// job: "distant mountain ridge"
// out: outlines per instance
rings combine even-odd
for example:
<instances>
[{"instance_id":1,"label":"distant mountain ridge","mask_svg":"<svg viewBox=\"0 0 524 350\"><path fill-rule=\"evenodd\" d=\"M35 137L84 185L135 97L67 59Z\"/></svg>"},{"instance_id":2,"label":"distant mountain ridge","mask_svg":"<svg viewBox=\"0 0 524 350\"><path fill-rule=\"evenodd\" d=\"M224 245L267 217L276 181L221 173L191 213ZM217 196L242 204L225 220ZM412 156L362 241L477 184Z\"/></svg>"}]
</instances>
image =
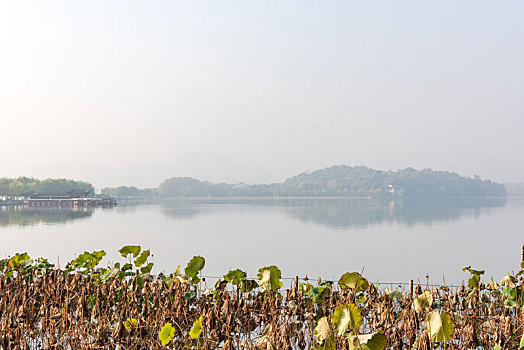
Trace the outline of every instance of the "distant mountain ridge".
<instances>
[{"instance_id":1,"label":"distant mountain ridge","mask_svg":"<svg viewBox=\"0 0 524 350\"><path fill-rule=\"evenodd\" d=\"M353 197L374 196L444 196L467 197L485 196L496 197L505 196L506 192L504 185L487 180L483 180L477 176L473 178L463 177L456 173L444 171L436 171L429 169L419 170L408 168L396 171L383 171L361 166L336 165L311 172L305 172L289 178L282 183L250 185L240 185L221 183L215 184L188 177L173 177L162 182L158 188L159 195L166 197L223 197L236 196L257 197L324 196L349 196Z\"/></svg>"}]
</instances>

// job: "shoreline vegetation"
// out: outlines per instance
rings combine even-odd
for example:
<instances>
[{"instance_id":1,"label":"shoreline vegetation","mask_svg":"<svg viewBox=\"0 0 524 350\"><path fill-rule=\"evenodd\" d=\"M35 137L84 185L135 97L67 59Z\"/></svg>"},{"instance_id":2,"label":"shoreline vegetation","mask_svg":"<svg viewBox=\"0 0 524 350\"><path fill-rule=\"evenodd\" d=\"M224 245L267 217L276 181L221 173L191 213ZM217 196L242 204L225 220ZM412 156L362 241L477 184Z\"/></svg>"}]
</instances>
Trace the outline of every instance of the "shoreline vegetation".
<instances>
[{"instance_id":1,"label":"shoreline vegetation","mask_svg":"<svg viewBox=\"0 0 524 350\"><path fill-rule=\"evenodd\" d=\"M320 350L353 349L379 350L396 349L524 349L524 257L517 274L504 276L499 282L483 280L484 271L466 267L462 269L468 277L467 283L459 286L435 286L428 284L410 284L409 289L390 289L371 283L360 272L346 272L334 281L319 279L315 281L295 278L289 287L284 288L280 269L273 265L260 268L256 276L249 276L241 269L229 270L212 285L201 275L207 262L202 256L194 256L182 271L180 265L170 274L152 274L151 251L130 245L118 250L124 261L100 267L105 251L83 252L60 270L44 258L31 259L25 252L0 260L0 326L0 348L64 348L78 349L127 348L172 349L316 349Z\"/></svg>"},{"instance_id":2,"label":"shoreline vegetation","mask_svg":"<svg viewBox=\"0 0 524 350\"><path fill-rule=\"evenodd\" d=\"M505 196L506 192L504 185L481 179L477 176L473 178L463 177L455 173L436 171L430 169L420 170L409 168L396 171L382 171L360 166L356 167L340 165L303 173L289 178L281 183L248 185L244 184L228 184L222 183L214 184L187 177L176 177L168 179L161 183L158 188L158 194L162 197L296 197L378 197L389 196L393 197L412 196L457 196L461 197L478 196Z\"/></svg>"},{"instance_id":3,"label":"shoreline vegetation","mask_svg":"<svg viewBox=\"0 0 524 350\"><path fill-rule=\"evenodd\" d=\"M387 199L393 199L388 196L381 197L367 196L293 196L261 196L257 197L253 196L243 196L245 197L237 196L211 197L198 197L194 196L180 197L172 196L174 197L162 197L162 200L212 200L210 201L217 200L217 201L224 200L271 200L273 199L278 200L316 200L314 199L323 200L334 200L357 199L368 200L380 198ZM507 196L495 196L491 197L487 196L479 196L457 197L447 196L439 198L446 199L503 199ZM416 197L403 197L406 198L418 198Z\"/></svg>"},{"instance_id":4,"label":"shoreline vegetation","mask_svg":"<svg viewBox=\"0 0 524 350\"><path fill-rule=\"evenodd\" d=\"M360 166L355 167L340 165L317 170L312 172L305 172L287 179L281 183L248 185L243 183L232 184L220 183L212 183L189 177L174 177L167 179L160 184L157 189L141 189L124 186L101 189L102 193L119 198L134 197L182 198L317 198L360 198L385 197L506 197L506 189L503 185L487 180L483 180L477 176L473 178L463 177L455 173L439 171L434 171L430 169L418 170L411 168L395 171L382 171Z\"/></svg>"},{"instance_id":5,"label":"shoreline vegetation","mask_svg":"<svg viewBox=\"0 0 524 350\"><path fill-rule=\"evenodd\" d=\"M383 197L504 197L507 193L504 185L487 180L482 180L478 175L472 178L464 177L452 172L436 171L430 169L418 170L411 168L394 171L381 171L362 166L337 165L309 172L305 172L289 178L280 183L250 185L242 183L232 184L208 182L189 177L173 177L165 180L156 188L141 189L131 186L106 187L101 189L101 193L117 198L143 199L158 198L212 198L323 198L360 198ZM65 192L73 190L81 190L95 192L94 186L87 182L64 179L52 179L40 180L35 178L19 177L17 178L0 178L0 202L6 203L16 197L20 197L29 192ZM512 190L519 187L512 185Z\"/></svg>"},{"instance_id":6,"label":"shoreline vegetation","mask_svg":"<svg viewBox=\"0 0 524 350\"><path fill-rule=\"evenodd\" d=\"M0 178L0 200L3 197L21 197L26 193L35 192L44 193L57 193L75 190L89 191L94 194L95 190L92 184L84 181L79 181L67 179L48 179L42 180L30 177L6 178Z\"/></svg>"}]
</instances>

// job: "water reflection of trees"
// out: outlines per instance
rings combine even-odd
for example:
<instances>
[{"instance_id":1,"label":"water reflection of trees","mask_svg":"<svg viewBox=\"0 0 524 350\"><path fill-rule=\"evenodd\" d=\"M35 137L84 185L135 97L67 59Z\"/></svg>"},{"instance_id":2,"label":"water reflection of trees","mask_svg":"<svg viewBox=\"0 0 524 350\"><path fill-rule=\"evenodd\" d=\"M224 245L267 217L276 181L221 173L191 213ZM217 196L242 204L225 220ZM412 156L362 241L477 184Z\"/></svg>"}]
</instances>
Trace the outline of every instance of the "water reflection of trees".
<instances>
[{"instance_id":1,"label":"water reflection of trees","mask_svg":"<svg viewBox=\"0 0 524 350\"><path fill-rule=\"evenodd\" d=\"M219 211L233 211L238 210L238 206L262 208L269 210L278 209L293 219L303 222L308 222L338 228L363 228L375 225L396 223L410 226L420 224L430 225L445 222L452 222L467 217L476 217L489 213L492 208L505 206L505 198L440 198L436 199L420 198L384 199L323 199L269 198L267 199L197 199L164 201L160 206L160 210L165 216L179 220L189 219L201 215ZM76 220L90 218L93 214L93 209L87 208L40 208L0 207L0 227L15 225L21 226L34 225L41 223L48 224L68 223ZM120 212L135 211L145 204L120 206L113 210Z\"/></svg>"},{"instance_id":2,"label":"water reflection of trees","mask_svg":"<svg viewBox=\"0 0 524 350\"><path fill-rule=\"evenodd\" d=\"M45 224L54 224L67 223L76 220L90 218L93 213L93 209L83 208L34 208L12 207L0 207L0 227L5 227L14 225L19 226L28 226L42 223Z\"/></svg>"},{"instance_id":3,"label":"water reflection of trees","mask_svg":"<svg viewBox=\"0 0 524 350\"><path fill-rule=\"evenodd\" d=\"M339 201L322 201L311 201L298 205L287 207L287 213L294 218L304 222L311 222L341 228L359 227L363 228L373 225L388 223L396 223L411 226L418 224L432 225L438 223L458 221L463 218L471 216L477 217L488 212L491 208L505 206L505 200L501 198L441 198L437 199L419 198L404 198L395 200L380 199Z\"/></svg>"},{"instance_id":4,"label":"water reflection of trees","mask_svg":"<svg viewBox=\"0 0 524 350\"><path fill-rule=\"evenodd\" d=\"M276 198L272 199L204 199L179 200L164 202L161 206L161 210L164 215L178 219L185 219L218 210L227 206L245 206L282 208L287 215L299 221L324 225L337 228L364 228L373 225L396 223L410 226L418 224L430 225L445 222L452 222L469 216L478 217L489 212L493 208L505 206L505 198L410 198L392 199L382 198L360 199L320 199L310 198L304 199L288 198Z\"/></svg>"},{"instance_id":5,"label":"water reflection of trees","mask_svg":"<svg viewBox=\"0 0 524 350\"><path fill-rule=\"evenodd\" d=\"M188 219L197 216L201 215L204 209L204 205L206 205L206 201L194 200L174 200L172 201L166 201L162 203L160 207L160 211L166 216L170 218L178 220L183 219Z\"/></svg>"}]
</instances>

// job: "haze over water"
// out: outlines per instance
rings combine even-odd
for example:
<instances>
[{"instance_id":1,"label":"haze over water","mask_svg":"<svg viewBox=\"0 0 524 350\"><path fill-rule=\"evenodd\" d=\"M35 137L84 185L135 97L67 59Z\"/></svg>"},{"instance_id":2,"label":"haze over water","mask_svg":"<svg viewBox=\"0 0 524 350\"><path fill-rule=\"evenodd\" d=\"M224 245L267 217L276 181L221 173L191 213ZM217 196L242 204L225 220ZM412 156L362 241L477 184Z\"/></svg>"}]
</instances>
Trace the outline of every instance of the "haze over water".
<instances>
[{"instance_id":1,"label":"haze over water","mask_svg":"<svg viewBox=\"0 0 524 350\"><path fill-rule=\"evenodd\" d=\"M155 265L154 272L173 272L177 264L184 266L193 255L202 255L207 259L204 276L222 276L231 268L247 269L249 276L254 277L259 267L275 264L280 267L284 277L303 276L338 279L344 271L361 271L373 281L392 282L407 282L411 279L424 281L427 273L432 283L442 283L444 274L447 283L458 283L467 277L460 269L470 264L473 268L486 269L486 277L500 278L513 269L518 269L522 236L524 199L445 199L431 200L405 198L400 200L346 199L180 200L166 201L158 204L138 205L122 204L113 209L79 210L62 209L16 210L1 209L0 214L0 257L26 251L33 257L43 256L63 266L76 255L86 250L106 250L108 254L102 263L123 261L116 251L125 244L138 244L153 251Z\"/></svg>"},{"instance_id":2,"label":"haze over water","mask_svg":"<svg viewBox=\"0 0 524 350\"><path fill-rule=\"evenodd\" d=\"M123 185L154 188L168 176L189 176L212 181L259 183L281 182L290 175L337 164L363 165L379 169L428 168L454 172L471 177L476 174L498 182L524 182L524 164L518 157L524 150L522 135L524 128L524 69L524 2L513 0L339 1L154 1L54 1L1 1L0 6L0 118L2 133L0 176L65 177L88 181L98 188Z\"/></svg>"}]
</instances>

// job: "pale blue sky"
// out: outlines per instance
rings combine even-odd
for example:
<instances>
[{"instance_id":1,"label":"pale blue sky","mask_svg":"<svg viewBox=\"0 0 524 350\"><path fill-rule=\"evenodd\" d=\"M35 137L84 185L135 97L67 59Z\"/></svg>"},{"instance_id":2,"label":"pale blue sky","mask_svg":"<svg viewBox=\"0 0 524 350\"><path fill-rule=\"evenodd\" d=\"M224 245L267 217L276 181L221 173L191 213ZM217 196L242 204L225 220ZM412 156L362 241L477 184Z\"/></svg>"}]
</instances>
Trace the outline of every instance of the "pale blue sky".
<instances>
[{"instance_id":1,"label":"pale blue sky","mask_svg":"<svg viewBox=\"0 0 524 350\"><path fill-rule=\"evenodd\" d=\"M280 181L296 173L335 164L364 165L381 169L412 167L455 171L466 176L478 175L498 181L524 181L524 163L521 159L524 148L524 1L209 1L1 1L0 11L0 176L74 177L93 182L97 187L116 184L155 186L166 176L189 175L211 180L262 182Z\"/></svg>"}]
</instances>

